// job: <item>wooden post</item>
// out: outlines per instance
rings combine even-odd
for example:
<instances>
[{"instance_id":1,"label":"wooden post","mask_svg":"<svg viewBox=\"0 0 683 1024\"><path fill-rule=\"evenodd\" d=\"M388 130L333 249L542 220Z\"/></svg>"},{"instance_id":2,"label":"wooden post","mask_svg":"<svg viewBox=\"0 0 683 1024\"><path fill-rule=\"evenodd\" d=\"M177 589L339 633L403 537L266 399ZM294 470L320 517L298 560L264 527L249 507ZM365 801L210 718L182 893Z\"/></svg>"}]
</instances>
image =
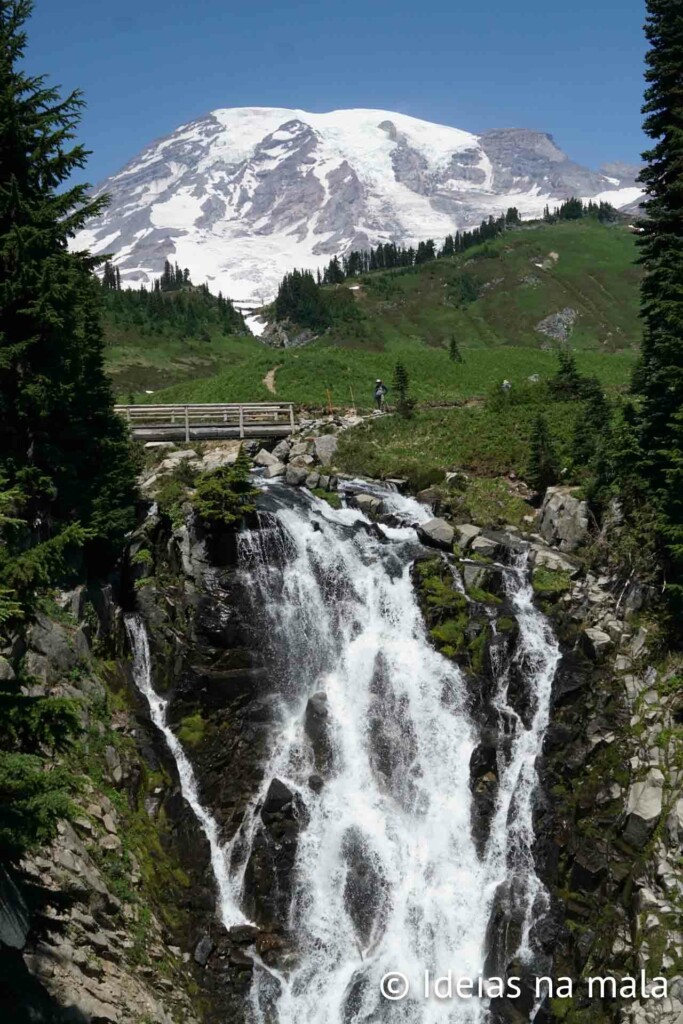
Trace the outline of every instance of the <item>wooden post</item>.
<instances>
[{"instance_id":1,"label":"wooden post","mask_svg":"<svg viewBox=\"0 0 683 1024\"><path fill-rule=\"evenodd\" d=\"M185 440L188 444L190 440L189 412L189 407L187 404L185 407Z\"/></svg>"},{"instance_id":2,"label":"wooden post","mask_svg":"<svg viewBox=\"0 0 683 1024\"><path fill-rule=\"evenodd\" d=\"M290 418L290 425L293 432L295 428L293 404L290 404L289 408Z\"/></svg>"},{"instance_id":3,"label":"wooden post","mask_svg":"<svg viewBox=\"0 0 683 1024\"><path fill-rule=\"evenodd\" d=\"M242 404L239 407L239 433L240 439L244 439L244 410Z\"/></svg>"}]
</instances>

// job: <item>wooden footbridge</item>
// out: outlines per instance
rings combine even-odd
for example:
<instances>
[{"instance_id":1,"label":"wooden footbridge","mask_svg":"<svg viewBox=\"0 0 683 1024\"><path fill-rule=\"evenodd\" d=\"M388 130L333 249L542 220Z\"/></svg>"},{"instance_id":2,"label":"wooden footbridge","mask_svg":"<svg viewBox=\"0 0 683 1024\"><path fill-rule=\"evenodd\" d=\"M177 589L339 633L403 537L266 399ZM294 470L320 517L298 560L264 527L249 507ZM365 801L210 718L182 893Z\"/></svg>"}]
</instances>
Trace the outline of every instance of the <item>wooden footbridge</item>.
<instances>
[{"instance_id":1,"label":"wooden footbridge","mask_svg":"<svg viewBox=\"0 0 683 1024\"><path fill-rule=\"evenodd\" d=\"M116 412L128 422L133 438L144 441L191 441L236 438L240 439L257 438L285 437L295 429L294 409L292 403L240 403L236 404L136 405L116 405Z\"/></svg>"}]
</instances>

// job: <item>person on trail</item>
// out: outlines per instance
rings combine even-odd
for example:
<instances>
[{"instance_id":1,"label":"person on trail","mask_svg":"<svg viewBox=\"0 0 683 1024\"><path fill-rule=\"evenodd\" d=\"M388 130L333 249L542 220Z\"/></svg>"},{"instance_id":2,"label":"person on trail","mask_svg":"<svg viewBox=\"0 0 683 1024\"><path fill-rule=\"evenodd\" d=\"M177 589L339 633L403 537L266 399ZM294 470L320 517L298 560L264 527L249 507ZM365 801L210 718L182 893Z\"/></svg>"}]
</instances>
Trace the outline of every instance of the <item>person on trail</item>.
<instances>
[{"instance_id":1,"label":"person on trail","mask_svg":"<svg viewBox=\"0 0 683 1024\"><path fill-rule=\"evenodd\" d=\"M385 401L385 396L388 392L388 388L384 384L381 379L377 379L375 383L374 392L374 397L377 410L384 410L386 404Z\"/></svg>"}]
</instances>

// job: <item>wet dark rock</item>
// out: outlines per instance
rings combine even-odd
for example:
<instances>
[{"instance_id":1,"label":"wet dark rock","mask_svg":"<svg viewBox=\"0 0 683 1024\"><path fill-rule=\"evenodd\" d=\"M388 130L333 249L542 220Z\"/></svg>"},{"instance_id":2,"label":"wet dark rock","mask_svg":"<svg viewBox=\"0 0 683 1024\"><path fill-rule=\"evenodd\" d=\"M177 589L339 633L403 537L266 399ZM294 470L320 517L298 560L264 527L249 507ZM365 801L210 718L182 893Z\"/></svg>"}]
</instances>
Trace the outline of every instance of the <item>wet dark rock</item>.
<instances>
[{"instance_id":1,"label":"wet dark rock","mask_svg":"<svg viewBox=\"0 0 683 1024\"><path fill-rule=\"evenodd\" d=\"M262 816L276 814L284 809L294 801L294 793L280 780L276 778L271 782L262 809Z\"/></svg>"},{"instance_id":2,"label":"wet dark rock","mask_svg":"<svg viewBox=\"0 0 683 1024\"><path fill-rule=\"evenodd\" d=\"M316 774L309 775L308 784L311 790L316 793L320 793L324 786L324 780L321 776Z\"/></svg>"},{"instance_id":3,"label":"wet dark rock","mask_svg":"<svg viewBox=\"0 0 683 1024\"><path fill-rule=\"evenodd\" d=\"M472 753L470 764L470 786L473 798L472 809L472 833L479 855L482 856L490 833L491 820L495 810L498 787L498 753L495 733L488 731L485 736Z\"/></svg>"},{"instance_id":4,"label":"wet dark rock","mask_svg":"<svg viewBox=\"0 0 683 1024\"><path fill-rule=\"evenodd\" d=\"M565 650L558 665L553 683L553 704L556 706L579 698L578 691L590 684L593 673L593 666L580 650Z\"/></svg>"},{"instance_id":5,"label":"wet dark rock","mask_svg":"<svg viewBox=\"0 0 683 1024\"><path fill-rule=\"evenodd\" d=\"M588 893L594 892L600 885L607 869L607 861L606 852L598 842L584 842L574 851L574 855L571 876L572 889L579 892Z\"/></svg>"},{"instance_id":6,"label":"wet dark rock","mask_svg":"<svg viewBox=\"0 0 683 1024\"><path fill-rule=\"evenodd\" d=\"M499 886L496 892L487 930L486 944L487 952L485 967L485 975L491 977L504 977L508 966L518 950L521 941L524 918L524 910L519 898L519 892L523 886L522 881L514 876Z\"/></svg>"},{"instance_id":7,"label":"wet dark rock","mask_svg":"<svg viewBox=\"0 0 683 1024\"><path fill-rule=\"evenodd\" d=\"M411 778L407 770L417 752L416 740L408 712L407 699L393 693L385 659L380 655L376 660L370 686L371 698L369 713L370 757L373 770L382 783L396 798L407 806L411 804L414 791Z\"/></svg>"},{"instance_id":8,"label":"wet dark rock","mask_svg":"<svg viewBox=\"0 0 683 1024\"><path fill-rule=\"evenodd\" d=\"M307 812L302 800L279 779L272 780L261 810L261 825L255 835L245 873L244 888L246 911L261 928L272 929L280 922L287 919L292 892L293 876L299 832L307 823Z\"/></svg>"},{"instance_id":9,"label":"wet dark rock","mask_svg":"<svg viewBox=\"0 0 683 1024\"><path fill-rule=\"evenodd\" d=\"M311 742L313 748L316 767L322 773L329 768L332 758L332 748L329 735L329 715L327 695L320 691L310 697L307 703L304 723L305 731Z\"/></svg>"},{"instance_id":10,"label":"wet dark rock","mask_svg":"<svg viewBox=\"0 0 683 1024\"><path fill-rule=\"evenodd\" d=\"M260 933L258 928L250 925L241 925L232 927L229 931L229 936L231 941L238 945L250 945L256 941Z\"/></svg>"},{"instance_id":11,"label":"wet dark rock","mask_svg":"<svg viewBox=\"0 0 683 1024\"><path fill-rule=\"evenodd\" d=\"M343 840L342 852L347 865L347 872L344 893L345 906L352 920L362 946L367 946L372 938L380 935L387 901L386 885L380 870L378 858L373 855L364 836L356 828L347 830Z\"/></svg>"},{"instance_id":12,"label":"wet dark rock","mask_svg":"<svg viewBox=\"0 0 683 1024\"><path fill-rule=\"evenodd\" d=\"M196 946L193 954L195 962L201 967L205 967L214 948L214 943L209 935L204 935L199 941Z\"/></svg>"}]
</instances>

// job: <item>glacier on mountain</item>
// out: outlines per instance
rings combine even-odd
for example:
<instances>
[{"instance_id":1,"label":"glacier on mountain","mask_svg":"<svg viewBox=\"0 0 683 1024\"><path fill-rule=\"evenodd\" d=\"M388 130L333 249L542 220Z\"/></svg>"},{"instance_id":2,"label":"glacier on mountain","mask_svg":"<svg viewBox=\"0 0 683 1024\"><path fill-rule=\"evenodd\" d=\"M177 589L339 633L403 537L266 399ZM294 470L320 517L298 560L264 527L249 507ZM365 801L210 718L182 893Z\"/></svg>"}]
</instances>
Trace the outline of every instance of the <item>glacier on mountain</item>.
<instances>
[{"instance_id":1,"label":"glacier on mountain","mask_svg":"<svg viewBox=\"0 0 683 1024\"><path fill-rule=\"evenodd\" d=\"M547 134L521 129L502 129L478 135L389 111L361 109L316 113L280 108L218 109L153 143L95 190L110 194L110 206L76 237L75 246L113 255L125 286L149 285L161 272L165 258L189 268L193 279L249 307L271 299L283 274L296 267L317 270L335 254L388 241L408 245L478 225L482 219L516 206L524 218L541 215L543 208L573 196L604 199L619 207L634 203L640 195L633 168L611 165L604 173L591 171L571 161Z\"/></svg>"}]
</instances>

